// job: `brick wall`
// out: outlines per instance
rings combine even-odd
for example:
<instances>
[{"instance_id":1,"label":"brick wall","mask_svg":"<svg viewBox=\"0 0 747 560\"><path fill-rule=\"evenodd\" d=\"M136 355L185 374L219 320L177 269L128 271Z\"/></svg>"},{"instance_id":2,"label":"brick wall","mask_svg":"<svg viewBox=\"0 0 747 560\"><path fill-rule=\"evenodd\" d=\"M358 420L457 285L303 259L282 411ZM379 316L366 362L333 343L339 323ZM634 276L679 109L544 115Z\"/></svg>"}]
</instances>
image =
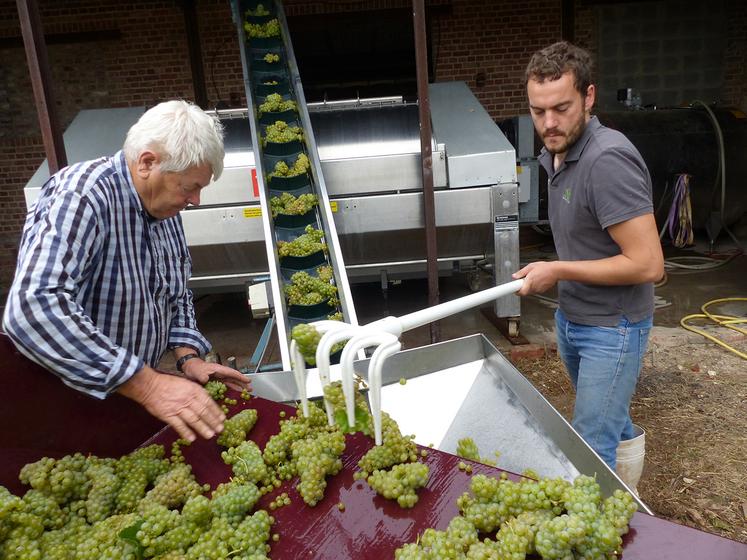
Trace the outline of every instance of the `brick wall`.
<instances>
[{"instance_id":1,"label":"brick wall","mask_svg":"<svg viewBox=\"0 0 747 560\"><path fill-rule=\"evenodd\" d=\"M149 105L170 97L194 98L183 17L177 0L64 0L40 0L42 20L46 33L99 32L117 30L115 39L52 45L48 48L56 98L63 127L67 126L80 109ZM525 112L524 67L533 51L561 38L561 0L529 0L525 2L501 2L490 0L426 0L426 7L434 7L430 30L436 80L465 80L495 119ZM0 201L5 216L0 229L0 298L11 277L17 245L25 212L22 189L44 157L23 47L0 49ZM222 100L237 106L244 105L243 79L234 24L231 20L228 0L196 0L207 91L210 105ZM723 99L734 104L744 103L747 89L747 4L739 0L723 0L728 24ZM411 7L411 0L284 0L288 16ZM586 0L576 0L575 29L577 42L595 51L598 44L598 7ZM0 0L0 38L20 36L15 0Z\"/></svg>"},{"instance_id":2,"label":"brick wall","mask_svg":"<svg viewBox=\"0 0 747 560\"><path fill-rule=\"evenodd\" d=\"M435 61L435 77L436 81L460 80L466 82L491 115L497 118L526 112L526 97L523 80L526 64L534 51L559 39L561 34L560 25L561 2L550 0L536 0L519 3L505 2L455 0L452 4L452 13L438 17L432 26L432 55Z\"/></svg>"},{"instance_id":3,"label":"brick wall","mask_svg":"<svg viewBox=\"0 0 747 560\"><path fill-rule=\"evenodd\" d=\"M18 241L25 217L25 203L23 191L23 187L45 158L41 137L28 137L11 141L0 140L0 207L3 211L3 218L0 224L0 296L4 298L5 293L13 276L17 254ZM3 298L0 307L5 302Z\"/></svg>"},{"instance_id":4,"label":"brick wall","mask_svg":"<svg viewBox=\"0 0 747 560\"><path fill-rule=\"evenodd\" d=\"M747 113L747 4L742 0L727 0L726 5L726 28L727 39L725 57L723 98L727 103L740 107Z\"/></svg>"}]
</instances>

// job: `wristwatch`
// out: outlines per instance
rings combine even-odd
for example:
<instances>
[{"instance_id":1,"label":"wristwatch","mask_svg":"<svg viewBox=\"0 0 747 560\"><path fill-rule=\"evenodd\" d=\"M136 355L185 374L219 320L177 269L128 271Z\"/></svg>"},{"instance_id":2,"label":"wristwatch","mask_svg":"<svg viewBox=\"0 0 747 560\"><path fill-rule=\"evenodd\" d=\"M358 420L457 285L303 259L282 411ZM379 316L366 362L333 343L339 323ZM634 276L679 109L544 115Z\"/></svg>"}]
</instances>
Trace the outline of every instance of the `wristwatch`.
<instances>
[{"instance_id":1,"label":"wristwatch","mask_svg":"<svg viewBox=\"0 0 747 560\"><path fill-rule=\"evenodd\" d=\"M189 353L179 358L176 363L176 368L179 372L184 373L183 368L184 363L189 360L193 358L200 358L199 354L195 353Z\"/></svg>"}]
</instances>

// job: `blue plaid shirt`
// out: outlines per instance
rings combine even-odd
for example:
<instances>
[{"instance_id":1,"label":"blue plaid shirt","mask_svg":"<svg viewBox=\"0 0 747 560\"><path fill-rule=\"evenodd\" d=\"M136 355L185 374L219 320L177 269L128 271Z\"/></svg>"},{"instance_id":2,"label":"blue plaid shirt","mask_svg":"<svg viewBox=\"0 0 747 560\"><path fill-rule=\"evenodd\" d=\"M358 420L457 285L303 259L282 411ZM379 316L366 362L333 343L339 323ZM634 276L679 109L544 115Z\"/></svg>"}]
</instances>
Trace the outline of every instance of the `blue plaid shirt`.
<instances>
[{"instance_id":1,"label":"blue plaid shirt","mask_svg":"<svg viewBox=\"0 0 747 560\"><path fill-rule=\"evenodd\" d=\"M154 367L168 348L190 347L201 353L209 352L210 345L197 329L191 292L186 285L192 269L180 216L158 221L146 212L136 191L122 151L112 156L69 166L50 178L41 190L40 197L27 216L21 241L15 278L10 290L3 320L5 330L23 354L58 374L66 385L102 399L147 364Z\"/></svg>"}]
</instances>

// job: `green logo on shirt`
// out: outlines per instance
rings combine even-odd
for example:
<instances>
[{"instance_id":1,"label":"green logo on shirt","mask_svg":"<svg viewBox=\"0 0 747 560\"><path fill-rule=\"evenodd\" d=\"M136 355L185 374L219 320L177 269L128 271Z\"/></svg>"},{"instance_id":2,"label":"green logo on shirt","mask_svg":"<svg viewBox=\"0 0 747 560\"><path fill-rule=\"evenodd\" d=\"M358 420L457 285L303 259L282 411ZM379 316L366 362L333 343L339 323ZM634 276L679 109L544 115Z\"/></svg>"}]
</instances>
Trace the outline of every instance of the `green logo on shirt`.
<instances>
[{"instance_id":1,"label":"green logo on shirt","mask_svg":"<svg viewBox=\"0 0 747 560\"><path fill-rule=\"evenodd\" d=\"M563 199L566 203L570 203L571 195L571 190L570 188L566 188L563 193L562 197Z\"/></svg>"}]
</instances>

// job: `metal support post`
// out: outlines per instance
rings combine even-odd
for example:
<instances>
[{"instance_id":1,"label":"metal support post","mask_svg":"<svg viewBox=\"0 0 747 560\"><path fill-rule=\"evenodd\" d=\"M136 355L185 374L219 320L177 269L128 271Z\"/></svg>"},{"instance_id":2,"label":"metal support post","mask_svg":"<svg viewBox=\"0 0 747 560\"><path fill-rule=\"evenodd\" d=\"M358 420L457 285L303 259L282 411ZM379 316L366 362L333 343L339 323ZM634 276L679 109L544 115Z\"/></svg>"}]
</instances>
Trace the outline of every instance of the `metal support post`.
<instances>
[{"instance_id":1,"label":"metal support post","mask_svg":"<svg viewBox=\"0 0 747 560\"><path fill-rule=\"evenodd\" d=\"M439 304L439 297L435 208L432 161L432 136L430 116L430 107L428 87L427 50L424 0L413 0L414 29L415 41L417 85L418 94L422 164L422 174L427 265L429 296L428 301L430 307ZM440 342L440 326L438 321L430 324L431 343Z\"/></svg>"}]
</instances>

